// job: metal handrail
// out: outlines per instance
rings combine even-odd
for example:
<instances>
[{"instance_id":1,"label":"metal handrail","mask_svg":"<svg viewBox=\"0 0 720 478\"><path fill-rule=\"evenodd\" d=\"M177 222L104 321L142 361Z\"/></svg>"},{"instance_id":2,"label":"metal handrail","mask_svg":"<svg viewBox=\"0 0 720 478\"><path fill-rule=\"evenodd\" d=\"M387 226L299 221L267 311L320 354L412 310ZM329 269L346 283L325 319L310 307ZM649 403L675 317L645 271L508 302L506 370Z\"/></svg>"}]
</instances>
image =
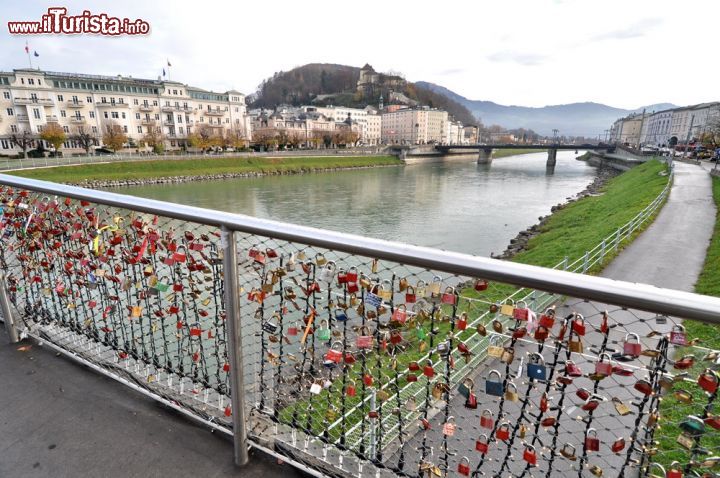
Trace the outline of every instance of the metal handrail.
<instances>
[{"instance_id":1,"label":"metal handrail","mask_svg":"<svg viewBox=\"0 0 720 478\"><path fill-rule=\"evenodd\" d=\"M15 187L33 190L52 195L58 195L212 226L294 242L430 269L434 269L463 276L478 277L494 281L510 283L529 288L676 316L711 323L720 323L720 299L686 292L562 271L459 253L365 237L202 208L59 184L55 183L0 174L0 183Z\"/></svg>"}]
</instances>

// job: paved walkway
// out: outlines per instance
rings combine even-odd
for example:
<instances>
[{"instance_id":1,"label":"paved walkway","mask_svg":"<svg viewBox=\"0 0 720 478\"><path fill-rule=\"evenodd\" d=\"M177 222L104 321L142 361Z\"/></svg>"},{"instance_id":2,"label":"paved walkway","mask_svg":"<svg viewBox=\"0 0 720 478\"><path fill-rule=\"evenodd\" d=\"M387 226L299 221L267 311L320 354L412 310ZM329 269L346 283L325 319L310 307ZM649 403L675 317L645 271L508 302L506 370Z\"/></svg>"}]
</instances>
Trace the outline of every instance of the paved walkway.
<instances>
[{"instance_id":1,"label":"paved walkway","mask_svg":"<svg viewBox=\"0 0 720 478\"><path fill-rule=\"evenodd\" d=\"M112 380L56 355L50 350L34 345L28 351L19 351L17 346L10 346L4 328L0 324L0 477L38 478L43 477L181 477L204 478L233 476L273 478L302 476L289 465L277 465L275 461L259 453L252 453L251 464L242 469L235 468L232 461L232 443L226 438L194 424L144 396Z\"/></svg>"},{"instance_id":2,"label":"paved walkway","mask_svg":"<svg viewBox=\"0 0 720 478\"><path fill-rule=\"evenodd\" d=\"M675 162L675 179L669 198L654 222L603 271L601 276L624 281L637 282L686 291L692 291L703 265L707 248L714 228L716 211L712 196L712 182L707 170L700 166Z\"/></svg>"}]
</instances>

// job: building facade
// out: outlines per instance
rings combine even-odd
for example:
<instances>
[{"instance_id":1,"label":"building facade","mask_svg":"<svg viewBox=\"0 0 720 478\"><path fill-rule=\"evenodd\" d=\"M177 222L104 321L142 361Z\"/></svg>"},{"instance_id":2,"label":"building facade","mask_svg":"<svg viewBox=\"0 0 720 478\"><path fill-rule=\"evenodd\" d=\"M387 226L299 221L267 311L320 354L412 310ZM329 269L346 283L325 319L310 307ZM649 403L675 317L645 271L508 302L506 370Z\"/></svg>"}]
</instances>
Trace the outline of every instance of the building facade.
<instances>
[{"instance_id":1,"label":"building facade","mask_svg":"<svg viewBox=\"0 0 720 478\"><path fill-rule=\"evenodd\" d=\"M236 91L217 93L172 81L137 79L131 77L91 75L49 72L31 69L19 69L12 72L0 72L0 154L16 154L20 150L9 141L11 136L25 131L37 137L49 123L59 124L69 137L64 149L83 151L72 139L72 135L80 131L94 135L101 145L103 134L109 126L119 125L128 137L127 147L137 150L150 127L162 132L166 148L179 149L187 145L188 135L199 128L210 128L215 135L224 135L233 132L250 140L251 126L246 112L245 95Z\"/></svg>"},{"instance_id":2,"label":"building facade","mask_svg":"<svg viewBox=\"0 0 720 478\"><path fill-rule=\"evenodd\" d=\"M381 131L382 142L389 144L423 144L435 142L442 143L447 137L448 112L424 107L422 108L404 108L385 111L382 115Z\"/></svg>"}]
</instances>

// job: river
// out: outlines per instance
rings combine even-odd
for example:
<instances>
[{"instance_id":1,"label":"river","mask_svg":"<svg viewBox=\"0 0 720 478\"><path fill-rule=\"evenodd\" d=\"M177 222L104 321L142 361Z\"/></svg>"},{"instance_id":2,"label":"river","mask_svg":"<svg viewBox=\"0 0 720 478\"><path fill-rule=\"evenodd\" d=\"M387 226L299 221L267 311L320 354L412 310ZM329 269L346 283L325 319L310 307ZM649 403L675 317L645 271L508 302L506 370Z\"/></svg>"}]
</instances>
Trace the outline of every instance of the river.
<instances>
[{"instance_id":1,"label":"river","mask_svg":"<svg viewBox=\"0 0 720 478\"><path fill-rule=\"evenodd\" d=\"M539 217L550 213L550 208L583 190L595 177L595 169L584 162L575 160L574 151L558 152L554 174L546 173L547 153L543 152L494 159L491 165L478 165L473 161L453 161L392 167L285 176L274 176L176 184L139 186L115 188L116 192L196 206L221 210L339 231L484 256L501 252L518 232L537 222Z\"/></svg>"}]
</instances>

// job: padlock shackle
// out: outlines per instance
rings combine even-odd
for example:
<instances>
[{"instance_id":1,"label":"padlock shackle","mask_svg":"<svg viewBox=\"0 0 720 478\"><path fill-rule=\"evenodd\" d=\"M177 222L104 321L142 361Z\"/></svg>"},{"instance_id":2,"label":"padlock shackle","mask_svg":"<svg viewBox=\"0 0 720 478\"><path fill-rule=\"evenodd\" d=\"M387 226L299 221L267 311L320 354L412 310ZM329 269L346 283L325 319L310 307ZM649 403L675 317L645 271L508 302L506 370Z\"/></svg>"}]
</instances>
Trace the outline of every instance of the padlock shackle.
<instances>
[{"instance_id":1,"label":"padlock shackle","mask_svg":"<svg viewBox=\"0 0 720 478\"><path fill-rule=\"evenodd\" d=\"M494 369L489 372L486 380L490 378L493 374L496 374L498 378L498 379L502 379L502 376L500 372Z\"/></svg>"},{"instance_id":2,"label":"padlock shackle","mask_svg":"<svg viewBox=\"0 0 720 478\"><path fill-rule=\"evenodd\" d=\"M544 357L541 354L537 352L534 352L530 354L531 360L533 357L537 357L538 359L538 361L534 363L545 365Z\"/></svg>"},{"instance_id":3,"label":"padlock shackle","mask_svg":"<svg viewBox=\"0 0 720 478\"><path fill-rule=\"evenodd\" d=\"M625 342L628 342L630 337L634 337L637 343L640 343L639 335L635 333L631 332L628 332L625 336Z\"/></svg>"}]
</instances>

